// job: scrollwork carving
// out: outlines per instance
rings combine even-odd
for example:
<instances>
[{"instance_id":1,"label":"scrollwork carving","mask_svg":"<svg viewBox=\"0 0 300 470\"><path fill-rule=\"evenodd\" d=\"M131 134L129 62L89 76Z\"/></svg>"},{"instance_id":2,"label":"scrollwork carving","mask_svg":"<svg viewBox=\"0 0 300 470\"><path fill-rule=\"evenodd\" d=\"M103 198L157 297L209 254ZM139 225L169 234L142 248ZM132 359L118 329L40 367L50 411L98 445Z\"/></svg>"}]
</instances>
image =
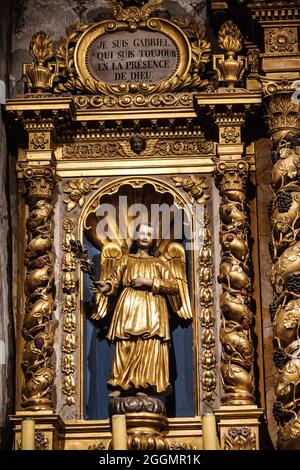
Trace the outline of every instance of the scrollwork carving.
<instances>
[{"instance_id":1,"label":"scrollwork carving","mask_svg":"<svg viewBox=\"0 0 300 470\"><path fill-rule=\"evenodd\" d=\"M221 227L220 240L222 248L220 272L218 280L222 285L222 293L220 299L220 305L222 316L222 324L220 336L222 345L222 362L221 369L223 385L225 394L221 401L227 404L254 404L254 379L253 370L254 350L252 342L250 326L252 322L251 301L251 276L249 264L249 227L246 188L248 177L249 166L247 162L241 160L233 162L218 162L216 168L216 176L221 198L220 211Z\"/></svg>"},{"instance_id":2,"label":"scrollwork carving","mask_svg":"<svg viewBox=\"0 0 300 470\"><path fill-rule=\"evenodd\" d=\"M52 409L51 388L55 374L51 360L53 352L54 337L52 323L52 315L55 308L54 298L55 294L54 277L53 234L53 193L55 182L54 171L52 167L35 167L23 165L22 170L27 191L26 198L29 208L28 218L26 222L27 234L27 246L25 256L25 264L27 269L25 287L26 301L23 328L23 335L25 343L22 358L22 368L25 380L22 390L22 406L33 410Z\"/></svg>"}]
</instances>

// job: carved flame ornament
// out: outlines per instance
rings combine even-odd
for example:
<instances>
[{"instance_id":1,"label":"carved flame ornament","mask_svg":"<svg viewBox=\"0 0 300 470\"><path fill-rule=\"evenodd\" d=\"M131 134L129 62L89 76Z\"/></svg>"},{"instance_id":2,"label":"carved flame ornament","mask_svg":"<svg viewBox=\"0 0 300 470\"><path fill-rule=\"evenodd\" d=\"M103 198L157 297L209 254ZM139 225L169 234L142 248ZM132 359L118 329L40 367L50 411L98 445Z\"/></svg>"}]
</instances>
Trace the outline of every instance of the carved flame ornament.
<instances>
[{"instance_id":1,"label":"carved flame ornament","mask_svg":"<svg viewBox=\"0 0 300 470\"><path fill-rule=\"evenodd\" d=\"M30 53L34 60L31 64L23 64L23 73L27 78L27 84L29 89L36 92L43 92L50 89L53 85L53 81L57 74L57 65L55 61L51 62L53 55L53 45L51 40L46 33L41 31L33 35L29 48Z\"/></svg>"},{"instance_id":2,"label":"carved flame ornament","mask_svg":"<svg viewBox=\"0 0 300 470\"><path fill-rule=\"evenodd\" d=\"M213 67L216 71L220 82L224 82L230 88L234 87L241 80L247 66L247 59L243 56L237 56L237 53L242 49L242 35L239 29L231 20L223 24L219 32L218 42L221 48L226 51L225 55L223 54L213 56Z\"/></svg>"}]
</instances>

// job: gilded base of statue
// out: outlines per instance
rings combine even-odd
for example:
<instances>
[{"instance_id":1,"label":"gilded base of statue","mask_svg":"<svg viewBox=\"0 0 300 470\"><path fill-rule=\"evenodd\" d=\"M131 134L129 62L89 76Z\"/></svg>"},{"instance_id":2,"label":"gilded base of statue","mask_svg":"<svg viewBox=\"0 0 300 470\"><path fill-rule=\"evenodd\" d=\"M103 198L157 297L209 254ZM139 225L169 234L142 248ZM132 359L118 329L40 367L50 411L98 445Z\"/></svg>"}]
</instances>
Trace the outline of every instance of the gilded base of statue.
<instances>
[{"instance_id":1,"label":"gilded base of statue","mask_svg":"<svg viewBox=\"0 0 300 470\"><path fill-rule=\"evenodd\" d=\"M168 425L165 406L162 401L158 398L147 396L140 396L135 396L119 397L111 399L109 406L109 413L110 417L115 414L126 414L126 422L128 438L128 450L169 450L169 444L165 437Z\"/></svg>"},{"instance_id":2,"label":"gilded base of statue","mask_svg":"<svg viewBox=\"0 0 300 470\"><path fill-rule=\"evenodd\" d=\"M53 409L54 405L53 401L46 398L35 398L33 399L29 399L23 402L22 404L22 408L32 411L48 411Z\"/></svg>"},{"instance_id":3,"label":"gilded base of statue","mask_svg":"<svg viewBox=\"0 0 300 470\"><path fill-rule=\"evenodd\" d=\"M247 392L240 391L237 393L233 393L235 392L225 394L222 398L221 401L223 405L254 405L255 403L255 397Z\"/></svg>"}]
</instances>

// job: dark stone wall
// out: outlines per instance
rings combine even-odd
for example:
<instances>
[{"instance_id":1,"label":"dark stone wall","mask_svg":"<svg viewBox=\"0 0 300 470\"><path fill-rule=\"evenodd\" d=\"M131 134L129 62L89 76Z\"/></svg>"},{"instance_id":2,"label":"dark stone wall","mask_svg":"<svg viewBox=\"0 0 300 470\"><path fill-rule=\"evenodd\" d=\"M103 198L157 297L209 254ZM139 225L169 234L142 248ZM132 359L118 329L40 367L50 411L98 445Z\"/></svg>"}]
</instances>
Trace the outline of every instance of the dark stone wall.
<instances>
[{"instance_id":1,"label":"dark stone wall","mask_svg":"<svg viewBox=\"0 0 300 470\"><path fill-rule=\"evenodd\" d=\"M8 414L13 412L14 406L14 382L15 372L14 347L15 343L14 336L14 321L12 311L12 277L11 273L12 259L12 233L10 213L10 186L9 182L10 166L8 155L7 140L5 127L4 104L6 98L8 98L12 28L12 15L11 2L1 0L0 3L0 81L0 101L1 105L0 114L0 238L1 242L0 251L0 449L6 448L11 446L11 434L8 423Z\"/></svg>"}]
</instances>

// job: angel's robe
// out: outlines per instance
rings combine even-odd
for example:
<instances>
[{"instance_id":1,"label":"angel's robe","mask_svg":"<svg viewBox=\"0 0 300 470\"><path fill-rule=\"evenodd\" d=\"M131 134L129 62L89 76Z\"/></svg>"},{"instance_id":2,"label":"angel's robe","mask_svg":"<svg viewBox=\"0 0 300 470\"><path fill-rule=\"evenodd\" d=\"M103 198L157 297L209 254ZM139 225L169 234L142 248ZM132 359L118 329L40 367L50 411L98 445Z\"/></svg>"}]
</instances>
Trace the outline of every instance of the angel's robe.
<instances>
[{"instance_id":1,"label":"angel's robe","mask_svg":"<svg viewBox=\"0 0 300 470\"><path fill-rule=\"evenodd\" d=\"M150 388L158 393L168 393L172 390L169 381L169 352L170 334L167 301L166 296L178 294L179 290L177 282L169 270L165 262L158 258L152 257L142 257L133 254L122 257L114 271L105 281L111 288L107 295L113 295L122 289L117 301L107 338L109 341L117 343L112 366L111 378L107 383L114 388L126 390L135 389L145 389ZM130 286L131 281L139 276L153 281L152 291L135 289Z\"/></svg>"}]
</instances>

